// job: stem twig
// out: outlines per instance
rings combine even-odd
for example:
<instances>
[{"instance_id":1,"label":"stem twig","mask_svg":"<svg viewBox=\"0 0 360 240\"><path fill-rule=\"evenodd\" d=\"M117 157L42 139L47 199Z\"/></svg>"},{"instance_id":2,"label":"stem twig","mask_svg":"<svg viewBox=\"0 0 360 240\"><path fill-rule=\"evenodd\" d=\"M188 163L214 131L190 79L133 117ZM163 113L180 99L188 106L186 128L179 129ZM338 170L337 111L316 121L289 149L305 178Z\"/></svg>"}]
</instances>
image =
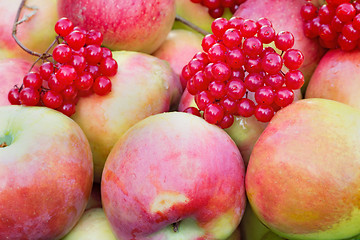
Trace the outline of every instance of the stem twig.
<instances>
[{"instance_id":1,"label":"stem twig","mask_svg":"<svg viewBox=\"0 0 360 240\"><path fill-rule=\"evenodd\" d=\"M189 21L178 15L176 15L175 20L180 22L191 28L196 31L204 35L210 34L210 33L199 27Z\"/></svg>"}]
</instances>

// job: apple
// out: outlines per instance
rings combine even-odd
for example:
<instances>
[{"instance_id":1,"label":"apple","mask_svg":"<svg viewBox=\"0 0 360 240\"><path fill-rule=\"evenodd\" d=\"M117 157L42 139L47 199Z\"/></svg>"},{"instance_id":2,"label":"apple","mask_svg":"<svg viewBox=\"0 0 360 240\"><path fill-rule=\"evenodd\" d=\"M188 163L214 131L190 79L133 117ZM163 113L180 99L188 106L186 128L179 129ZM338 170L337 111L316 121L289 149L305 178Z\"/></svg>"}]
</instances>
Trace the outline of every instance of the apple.
<instances>
[{"instance_id":1,"label":"apple","mask_svg":"<svg viewBox=\"0 0 360 240\"><path fill-rule=\"evenodd\" d=\"M212 23L215 19L210 16L208 12L208 8L198 3L194 3L190 0L177 0L175 1L176 7L176 14L181 17L194 24L204 30L210 33L212 32L211 29L211 25ZM193 29L178 21L175 21L174 26L175 29L184 29L194 31ZM223 15L223 17L227 18L229 19L232 15L232 14L227 8Z\"/></svg>"},{"instance_id":2,"label":"apple","mask_svg":"<svg viewBox=\"0 0 360 240\"><path fill-rule=\"evenodd\" d=\"M177 29L171 31L164 42L160 47L153 55L161 59L168 61L174 72L182 79L181 74L183 67L192 59L194 55L202 50L201 44L202 42L203 36L200 34L186 30L181 29ZM186 86L186 80L182 80L183 90Z\"/></svg>"},{"instance_id":3,"label":"apple","mask_svg":"<svg viewBox=\"0 0 360 240\"><path fill-rule=\"evenodd\" d=\"M90 146L84 134L78 125L72 120L59 112L43 107L13 106L0 106L0 176L1 180L0 187L0 239L60 239L73 227L80 218L85 209L91 190L93 175L93 170Z\"/></svg>"},{"instance_id":4,"label":"apple","mask_svg":"<svg viewBox=\"0 0 360 240\"><path fill-rule=\"evenodd\" d=\"M19 40L24 46L33 51L40 53L44 53L51 43L55 40L56 34L54 30L54 26L58 18L56 5L58 0L27 0L25 6L36 7L37 9L35 14L25 22L17 26L17 36ZM10 1L4 0L0 0L0 15L3 19L0 23L0 47L1 45L0 55L9 58L20 57L34 60L37 59L20 48L12 37L12 31L17 12L21 2L21 0L14 0ZM31 15L34 10L24 7L20 15L20 19L27 15Z\"/></svg>"},{"instance_id":5,"label":"apple","mask_svg":"<svg viewBox=\"0 0 360 240\"><path fill-rule=\"evenodd\" d=\"M359 137L360 127L360 111L348 105L332 100L314 98L297 101L277 113L260 137L254 147L246 172L246 189L248 198L254 212L264 224L277 234L285 238L306 240L307 239L343 239L352 237L360 233L360 213L359 209L360 183L359 169L360 165Z\"/></svg>"},{"instance_id":6,"label":"apple","mask_svg":"<svg viewBox=\"0 0 360 240\"><path fill-rule=\"evenodd\" d=\"M243 159L246 165L247 165L254 145L259 137L266 127L267 123L260 122L253 116L247 118L239 116L234 116L234 121L233 125L225 130L230 136L234 141L238 147L241 153ZM179 104L178 111L183 111L189 107L194 107L198 108L196 104L194 99L194 95L191 95L186 89L182 96ZM300 90L294 90L294 101L302 99L302 95ZM252 92L248 92L248 98L255 102L254 94Z\"/></svg>"},{"instance_id":7,"label":"apple","mask_svg":"<svg viewBox=\"0 0 360 240\"><path fill-rule=\"evenodd\" d=\"M12 87L13 88L17 84L19 88L20 87L22 83L23 77L29 70L31 67L32 63L29 61L24 59L18 58L15 58L11 59L6 59L0 60L0 72L1 72L3 76L1 80L0 97L0 106L9 105L10 105L8 98L8 93Z\"/></svg>"},{"instance_id":8,"label":"apple","mask_svg":"<svg viewBox=\"0 0 360 240\"><path fill-rule=\"evenodd\" d=\"M246 201L243 182L244 176L244 165L240 153L235 144L227 134L220 128L207 122L200 118L190 114L179 112L170 112L151 116L137 123L122 136L113 148L106 161L101 184L101 191L104 210L117 237L121 239L153 240L178 239L196 240L203 239L226 239L238 226L245 209Z\"/></svg>"},{"instance_id":9,"label":"apple","mask_svg":"<svg viewBox=\"0 0 360 240\"><path fill-rule=\"evenodd\" d=\"M100 240L98 239L105 240L116 240L116 238L112 232L111 227L102 208L95 208L86 210L76 225L62 240Z\"/></svg>"},{"instance_id":10,"label":"apple","mask_svg":"<svg viewBox=\"0 0 360 240\"><path fill-rule=\"evenodd\" d=\"M356 108L360 108L360 98L358 91L360 88L360 66L359 68L360 60L360 50L356 50L351 52L345 52L337 49L335 50L329 50L321 60L310 80L306 93L306 98L324 98L338 101L352 106Z\"/></svg>"},{"instance_id":11,"label":"apple","mask_svg":"<svg viewBox=\"0 0 360 240\"><path fill-rule=\"evenodd\" d=\"M302 51L305 60L302 66L299 70L304 74L305 82L303 89L305 89L309 80L317 65L324 53L324 49L320 45L317 40L307 38L304 34L303 29L303 22L300 15L300 10L306 1L300 0L253 0L251 1L247 1L239 6L238 10L235 12L234 16L242 17L243 18L257 20L262 17L265 17L271 21L274 28L277 33L281 31L289 31L294 35L295 41L294 48Z\"/></svg>"},{"instance_id":12,"label":"apple","mask_svg":"<svg viewBox=\"0 0 360 240\"><path fill-rule=\"evenodd\" d=\"M156 0L58 0L58 8L59 16L64 17L68 17L75 24L87 30L94 29L103 33L103 45L113 50L123 50L138 51L151 54L161 45L170 31L174 22L175 16L175 0L164 0L160 1Z\"/></svg>"},{"instance_id":13,"label":"apple","mask_svg":"<svg viewBox=\"0 0 360 240\"><path fill-rule=\"evenodd\" d=\"M169 111L171 105L177 103L181 96L182 88L178 77L172 70L168 63L153 56L141 53L126 51L113 52L113 58L118 62L118 71L116 75L110 78L112 82L112 90L107 96L100 96L93 94L88 97L80 99L76 107L76 112L72 117L81 127L89 140L92 150L94 162L95 181L100 182L102 170L107 157L110 151L118 139L133 125L137 122L151 115L163 112Z\"/></svg>"}]
</instances>

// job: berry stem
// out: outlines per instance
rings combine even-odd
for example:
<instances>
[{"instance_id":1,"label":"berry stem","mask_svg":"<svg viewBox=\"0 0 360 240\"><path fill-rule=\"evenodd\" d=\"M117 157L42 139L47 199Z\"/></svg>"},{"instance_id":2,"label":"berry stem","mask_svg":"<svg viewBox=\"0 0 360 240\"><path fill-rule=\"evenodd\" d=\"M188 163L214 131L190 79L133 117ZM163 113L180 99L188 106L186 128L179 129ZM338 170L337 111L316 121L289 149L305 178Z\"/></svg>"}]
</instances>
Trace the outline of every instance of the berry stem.
<instances>
[{"instance_id":1,"label":"berry stem","mask_svg":"<svg viewBox=\"0 0 360 240\"><path fill-rule=\"evenodd\" d=\"M24 22L25 22L28 20L37 13L38 8L36 7L30 7L25 5L26 1L27 0L22 0L19 6L16 16L13 26L12 32L12 36L15 41L23 50L32 55L37 56L43 58L49 57L49 54L43 54L35 52L29 49L22 44L17 37L17 26ZM20 20L19 20L21 12L24 7L33 10L30 14L26 15Z\"/></svg>"},{"instance_id":2,"label":"berry stem","mask_svg":"<svg viewBox=\"0 0 360 240\"><path fill-rule=\"evenodd\" d=\"M210 33L199 27L189 21L178 15L176 15L175 20L176 21L178 21L182 23L196 31L202 34L202 35L206 35L210 34Z\"/></svg>"},{"instance_id":3,"label":"berry stem","mask_svg":"<svg viewBox=\"0 0 360 240\"><path fill-rule=\"evenodd\" d=\"M176 222L172 224L173 230L176 234L177 231L178 233L180 222L181 221Z\"/></svg>"}]
</instances>

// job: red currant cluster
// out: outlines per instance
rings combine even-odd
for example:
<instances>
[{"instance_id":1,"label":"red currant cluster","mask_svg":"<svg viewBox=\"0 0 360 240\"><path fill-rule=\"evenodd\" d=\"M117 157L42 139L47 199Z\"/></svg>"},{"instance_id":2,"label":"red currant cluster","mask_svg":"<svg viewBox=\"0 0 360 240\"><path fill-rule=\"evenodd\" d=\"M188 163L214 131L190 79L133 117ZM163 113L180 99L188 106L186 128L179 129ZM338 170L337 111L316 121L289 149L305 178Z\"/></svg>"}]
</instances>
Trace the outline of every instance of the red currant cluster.
<instances>
[{"instance_id":1,"label":"red currant cluster","mask_svg":"<svg viewBox=\"0 0 360 240\"><path fill-rule=\"evenodd\" d=\"M185 109L185 111L199 116L202 110L204 119L209 123L216 124L223 128L229 128L233 123L235 115L246 117L255 116L260 122L268 122L279 109L288 105L294 101L294 90L301 88L304 82L304 76L298 69L304 61L304 57L301 51L292 48L294 44L294 36L289 32L283 31L276 34L269 19L261 18L257 21L235 17L228 20L219 17L212 24L212 33L203 38L202 45L204 52L197 53L193 58L182 70L182 78L187 81L186 86L188 92L194 96L198 109L193 107ZM280 54L272 47L268 46L264 48L264 44L274 43ZM255 97L255 102L249 98L252 93Z\"/></svg>"},{"instance_id":2,"label":"red currant cluster","mask_svg":"<svg viewBox=\"0 0 360 240\"><path fill-rule=\"evenodd\" d=\"M53 49L52 56L54 62L48 61L43 62L39 68L38 72L32 71L26 74L23 80L21 87L16 86L9 91L8 98L9 102L14 105L39 106L45 106L59 111L70 117L75 111L75 105L80 97L88 96L93 93L101 96L108 94L111 90L112 84L108 77L115 76L118 67L117 63L112 57L112 52L107 48L101 46L103 39L103 35L99 32L94 30L86 31L78 27L74 27L73 23L68 18L62 18L55 24L55 31L58 35L58 45Z\"/></svg>"},{"instance_id":3,"label":"red currant cluster","mask_svg":"<svg viewBox=\"0 0 360 240\"><path fill-rule=\"evenodd\" d=\"M229 8L232 13L234 14L238 8L240 4L244 3L247 0L190 0L194 3L198 3L208 8L209 15L214 18L218 18L222 16L224 12L225 8Z\"/></svg>"},{"instance_id":4,"label":"red currant cluster","mask_svg":"<svg viewBox=\"0 0 360 240\"><path fill-rule=\"evenodd\" d=\"M319 42L323 47L331 49L340 48L344 51L350 51L356 48L360 48L360 0L353 1L347 0L327 0L327 4L320 7L319 9L309 2L304 5L301 9L301 16L304 21L304 33L309 38L319 38Z\"/></svg>"}]
</instances>

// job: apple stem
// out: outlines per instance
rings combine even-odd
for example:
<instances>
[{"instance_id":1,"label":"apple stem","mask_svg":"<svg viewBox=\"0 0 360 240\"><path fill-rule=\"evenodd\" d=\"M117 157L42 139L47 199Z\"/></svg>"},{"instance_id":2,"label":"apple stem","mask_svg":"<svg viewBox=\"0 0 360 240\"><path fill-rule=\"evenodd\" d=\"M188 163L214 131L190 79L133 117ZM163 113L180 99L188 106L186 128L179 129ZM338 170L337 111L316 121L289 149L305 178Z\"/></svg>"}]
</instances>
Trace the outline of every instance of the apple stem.
<instances>
[{"instance_id":1,"label":"apple stem","mask_svg":"<svg viewBox=\"0 0 360 240\"><path fill-rule=\"evenodd\" d=\"M3 148L9 146L5 143L7 142L4 142L0 144L0 148Z\"/></svg>"},{"instance_id":2,"label":"apple stem","mask_svg":"<svg viewBox=\"0 0 360 240\"><path fill-rule=\"evenodd\" d=\"M17 37L17 26L24 22L25 22L35 15L37 13L38 9L37 7L30 7L25 5L26 1L27 0L22 0L18 9L15 20L13 26L12 32L12 36L15 41L23 50L32 55L37 56L42 59L44 59L50 57L51 55L47 53L42 54L40 53L35 52L27 48L21 43ZM21 20L19 20L21 12L24 7L33 10L29 15L25 15Z\"/></svg>"},{"instance_id":3,"label":"apple stem","mask_svg":"<svg viewBox=\"0 0 360 240\"><path fill-rule=\"evenodd\" d=\"M175 20L176 21L178 21L182 23L196 31L202 34L202 35L206 35L210 34L210 33L199 27L182 17L178 15L176 15Z\"/></svg>"},{"instance_id":4,"label":"apple stem","mask_svg":"<svg viewBox=\"0 0 360 240\"><path fill-rule=\"evenodd\" d=\"M172 224L173 230L174 232L178 232L180 223L180 221L176 222Z\"/></svg>"}]
</instances>

